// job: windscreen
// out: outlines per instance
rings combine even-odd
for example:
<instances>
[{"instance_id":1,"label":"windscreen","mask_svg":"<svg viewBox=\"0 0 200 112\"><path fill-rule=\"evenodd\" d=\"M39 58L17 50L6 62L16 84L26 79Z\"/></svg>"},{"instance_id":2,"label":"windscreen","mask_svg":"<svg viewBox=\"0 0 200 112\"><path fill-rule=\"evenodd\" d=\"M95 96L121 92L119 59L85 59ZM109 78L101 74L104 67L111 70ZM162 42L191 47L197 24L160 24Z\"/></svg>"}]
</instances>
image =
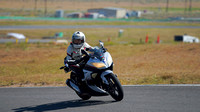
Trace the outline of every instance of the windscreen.
<instances>
[{"instance_id":1,"label":"windscreen","mask_svg":"<svg viewBox=\"0 0 200 112\"><path fill-rule=\"evenodd\" d=\"M95 48L88 50L92 53L90 53L91 57L95 57L100 60L102 60L100 61L104 60L103 51L102 49L96 46L97 47L93 47Z\"/></svg>"}]
</instances>

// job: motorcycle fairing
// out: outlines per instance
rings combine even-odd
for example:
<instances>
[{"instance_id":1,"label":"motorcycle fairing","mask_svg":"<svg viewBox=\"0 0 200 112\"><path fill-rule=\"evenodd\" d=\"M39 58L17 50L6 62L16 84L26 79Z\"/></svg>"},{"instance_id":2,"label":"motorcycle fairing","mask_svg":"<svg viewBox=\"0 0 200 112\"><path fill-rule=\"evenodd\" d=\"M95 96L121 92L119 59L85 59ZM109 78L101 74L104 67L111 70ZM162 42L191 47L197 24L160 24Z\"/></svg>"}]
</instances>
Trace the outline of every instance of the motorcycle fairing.
<instances>
[{"instance_id":1,"label":"motorcycle fairing","mask_svg":"<svg viewBox=\"0 0 200 112\"><path fill-rule=\"evenodd\" d=\"M113 71L109 70L105 70L107 71L102 72L101 77L103 83L107 85L109 85L109 84L106 78L104 77L107 75L113 73Z\"/></svg>"},{"instance_id":2,"label":"motorcycle fairing","mask_svg":"<svg viewBox=\"0 0 200 112\"><path fill-rule=\"evenodd\" d=\"M103 54L105 58L104 59L104 63L105 63L107 68L111 66L113 62L112 58L109 52L107 52L103 53Z\"/></svg>"},{"instance_id":3,"label":"motorcycle fairing","mask_svg":"<svg viewBox=\"0 0 200 112\"><path fill-rule=\"evenodd\" d=\"M90 88L90 94L93 96L104 96L109 95L107 92L100 88L95 85L89 85L88 83L88 87Z\"/></svg>"}]
</instances>

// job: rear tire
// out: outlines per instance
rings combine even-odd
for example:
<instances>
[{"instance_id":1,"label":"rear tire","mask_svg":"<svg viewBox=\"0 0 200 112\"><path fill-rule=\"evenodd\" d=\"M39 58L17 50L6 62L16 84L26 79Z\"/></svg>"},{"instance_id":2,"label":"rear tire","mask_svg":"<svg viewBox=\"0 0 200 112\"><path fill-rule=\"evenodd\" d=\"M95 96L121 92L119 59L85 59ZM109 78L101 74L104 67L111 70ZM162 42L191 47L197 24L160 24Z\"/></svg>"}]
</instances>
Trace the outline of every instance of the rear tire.
<instances>
[{"instance_id":1,"label":"rear tire","mask_svg":"<svg viewBox=\"0 0 200 112\"><path fill-rule=\"evenodd\" d=\"M107 80L109 84L108 91L109 93L112 97L114 99L117 101L121 101L123 99L124 95L122 87L119 81L114 74L108 74L106 77Z\"/></svg>"}]
</instances>

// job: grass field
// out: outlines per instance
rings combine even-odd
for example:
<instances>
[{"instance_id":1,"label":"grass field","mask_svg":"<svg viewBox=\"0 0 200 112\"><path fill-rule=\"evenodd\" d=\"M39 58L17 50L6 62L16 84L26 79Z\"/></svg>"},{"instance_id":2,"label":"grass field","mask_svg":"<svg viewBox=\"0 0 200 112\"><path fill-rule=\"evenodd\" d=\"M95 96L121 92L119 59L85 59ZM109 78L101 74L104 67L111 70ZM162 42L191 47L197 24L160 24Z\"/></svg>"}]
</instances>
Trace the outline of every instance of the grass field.
<instances>
[{"instance_id":1,"label":"grass field","mask_svg":"<svg viewBox=\"0 0 200 112\"><path fill-rule=\"evenodd\" d=\"M200 84L200 45L198 44L170 43L172 44L140 44L118 45L106 45L106 46L113 57L114 63L114 70L122 84ZM0 44L0 86L46 86L50 85L57 86L61 86L65 85L65 80L69 77L69 73L65 74L63 70L59 70L59 67L63 65L63 58L65 57L67 45L57 45L52 43L46 44L28 44L23 43L19 44Z\"/></svg>"},{"instance_id":2,"label":"grass field","mask_svg":"<svg viewBox=\"0 0 200 112\"><path fill-rule=\"evenodd\" d=\"M22 20L0 20L0 26L4 26L8 25L12 26L17 25L75 25L73 26L80 25L151 25L149 26L154 25L171 26L200 26L200 23L198 22L175 22L177 21L173 22L146 22L138 21L140 22L130 21L97 21L93 20L89 21L80 21L77 19L73 20L75 21L71 20L61 21L50 21L46 20L40 21Z\"/></svg>"},{"instance_id":3,"label":"grass field","mask_svg":"<svg viewBox=\"0 0 200 112\"><path fill-rule=\"evenodd\" d=\"M156 18L179 17L199 17L200 13L200 1L198 0L192 0L192 4L190 12L189 9L189 1L187 1L186 5L184 0L174 0L169 1L169 5L167 14L166 12L166 0L47 0L47 2L44 1L46 0L13 0L1 0L0 7L0 15L17 16L30 16L35 17L33 16L40 17L45 17L43 16L53 17L55 13L56 10L60 10L61 9L65 11L65 13L78 12L87 12L88 9L95 8L115 7L124 8L130 10L152 11L155 13L151 16L149 15L143 17L148 18Z\"/></svg>"},{"instance_id":4,"label":"grass field","mask_svg":"<svg viewBox=\"0 0 200 112\"><path fill-rule=\"evenodd\" d=\"M103 29L105 28L89 29L91 28L83 29L78 28L74 29L40 29L28 30L30 29L24 30L0 30L0 34L2 37L0 36L1 39L4 35L5 38L6 34L11 32L20 33L24 34L27 38L32 39L40 39L43 37L50 36L54 36L56 32L63 32L64 36L64 39L71 40L71 35L77 30L84 31L87 37L87 41L92 44L96 42L96 40L108 41L109 39L111 40L110 44L116 44L122 42L129 44L134 43L140 43L140 41L144 42L147 35L148 35L150 44L151 43L155 43L156 40L158 35L159 35L163 43L169 43L173 42L174 38L174 35L182 35L187 34L192 36L199 37L199 34L200 30L198 29L173 29L169 29L163 28L165 29L151 28L142 29L138 28L125 28L121 38L118 38L118 33L120 29L118 28L111 28ZM197 26L200 23L196 23Z\"/></svg>"},{"instance_id":5,"label":"grass field","mask_svg":"<svg viewBox=\"0 0 200 112\"><path fill-rule=\"evenodd\" d=\"M137 10L139 7L139 9L158 8L165 8L166 6L166 0L124 0L50 0L46 2L47 3L47 7L50 11L54 9L75 10L86 10L92 8L115 7L119 7L124 8ZM44 10L45 6L45 2L44 0L37 0L37 2L34 0L25 0L27 1L21 0L14 0L16 1L10 0L1 0L1 2L0 7L3 8L12 9L14 6L15 9L28 10L32 10L36 9L40 10ZM183 0L174 0L169 2L169 8L185 8L185 1ZM192 0L192 8L199 8L199 4L200 4L199 0ZM187 6L189 6L189 0L187 3ZM13 7L9 7L12 5Z\"/></svg>"},{"instance_id":6,"label":"grass field","mask_svg":"<svg viewBox=\"0 0 200 112\"><path fill-rule=\"evenodd\" d=\"M40 39L47 36L54 36L55 33L60 32L64 33L64 38L71 42L71 35L78 30L84 32L90 45L95 46L98 44L98 40L102 40L105 44L112 56L114 61L114 70L122 84L200 84L200 44L178 43L174 42L174 36L186 34L200 38L200 29L189 29L185 28L181 29L167 29L148 28L144 29L136 28L123 28L124 31L121 37L118 38L119 28L103 28L91 29L92 28L83 29L77 28L73 29L36 29L32 30L28 29L14 30L0 30L0 39L6 38L6 34L12 32L24 34L28 39ZM15 44L9 42L4 44L0 44L0 87L13 86L11 87L32 86L64 86L66 78L69 78L69 72L67 75L63 70L59 70L59 66L63 66L63 59L66 55L66 50L68 45L62 44L48 43L44 44L40 43L32 44L23 43ZM96 0L96 2L89 0L83 2L82 0L51 0L47 2L47 16L52 16L57 9L62 9L67 13L76 11L85 12L89 8L117 7L135 10L146 10L156 12L152 15L148 17L144 16L141 18L154 18L183 17L199 17L200 13L200 0L193 0L192 11L188 11L189 2L187 2L187 11L185 11L185 5L183 0L178 0L170 1L169 6L169 11L165 12L166 0L111 0ZM145 22L123 21L55 21L51 21L9 20L0 20L0 26L13 25L152 25L175 26L200 26L200 22ZM39 0L35 6L35 0L0 0L0 16L19 16L44 17L45 7L44 0ZM159 35L161 42L160 44L156 44L157 36ZM148 34L149 42L145 44L145 39Z\"/></svg>"},{"instance_id":7,"label":"grass field","mask_svg":"<svg viewBox=\"0 0 200 112\"><path fill-rule=\"evenodd\" d=\"M69 29L29 30L0 30L1 34L5 34L8 32L24 33L28 38L40 38L44 36L54 35L55 32L64 32L64 38L70 41L72 33L77 30L83 31L86 35L88 43L95 47L98 43L98 40L102 40L112 55L115 64L114 71L118 76L122 84L192 84L200 83L200 54L199 56L200 48L200 44L177 43L173 41L174 35L179 35L188 34L194 36L199 37L200 29L158 29L154 28L148 29L134 29L128 28L124 30L122 37L118 37L118 33L119 29L115 28L108 28L106 29L100 28L98 29ZM44 44L39 43L31 44L22 43L18 44L7 43L5 44L0 44L0 86L46 86L50 85L52 86L65 85L65 80L69 77L69 73L66 74L58 68L63 65L63 59L66 54L67 45L50 43ZM158 34L162 42L156 45L156 41ZM149 37L149 43L144 43L147 33Z\"/></svg>"}]
</instances>

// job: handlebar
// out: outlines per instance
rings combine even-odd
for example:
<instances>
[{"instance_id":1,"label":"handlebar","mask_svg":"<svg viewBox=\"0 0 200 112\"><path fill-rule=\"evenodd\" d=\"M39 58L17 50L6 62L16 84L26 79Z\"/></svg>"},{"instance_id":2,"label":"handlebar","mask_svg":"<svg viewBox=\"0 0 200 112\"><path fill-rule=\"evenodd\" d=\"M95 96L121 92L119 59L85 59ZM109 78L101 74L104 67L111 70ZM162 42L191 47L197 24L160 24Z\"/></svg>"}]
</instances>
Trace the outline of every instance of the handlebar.
<instances>
[{"instance_id":1,"label":"handlebar","mask_svg":"<svg viewBox=\"0 0 200 112\"><path fill-rule=\"evenodd\" d=\"M61 67L59 68L62 69L63 69L67 66L63 66Z\"/></svg>"}]
</instances>

